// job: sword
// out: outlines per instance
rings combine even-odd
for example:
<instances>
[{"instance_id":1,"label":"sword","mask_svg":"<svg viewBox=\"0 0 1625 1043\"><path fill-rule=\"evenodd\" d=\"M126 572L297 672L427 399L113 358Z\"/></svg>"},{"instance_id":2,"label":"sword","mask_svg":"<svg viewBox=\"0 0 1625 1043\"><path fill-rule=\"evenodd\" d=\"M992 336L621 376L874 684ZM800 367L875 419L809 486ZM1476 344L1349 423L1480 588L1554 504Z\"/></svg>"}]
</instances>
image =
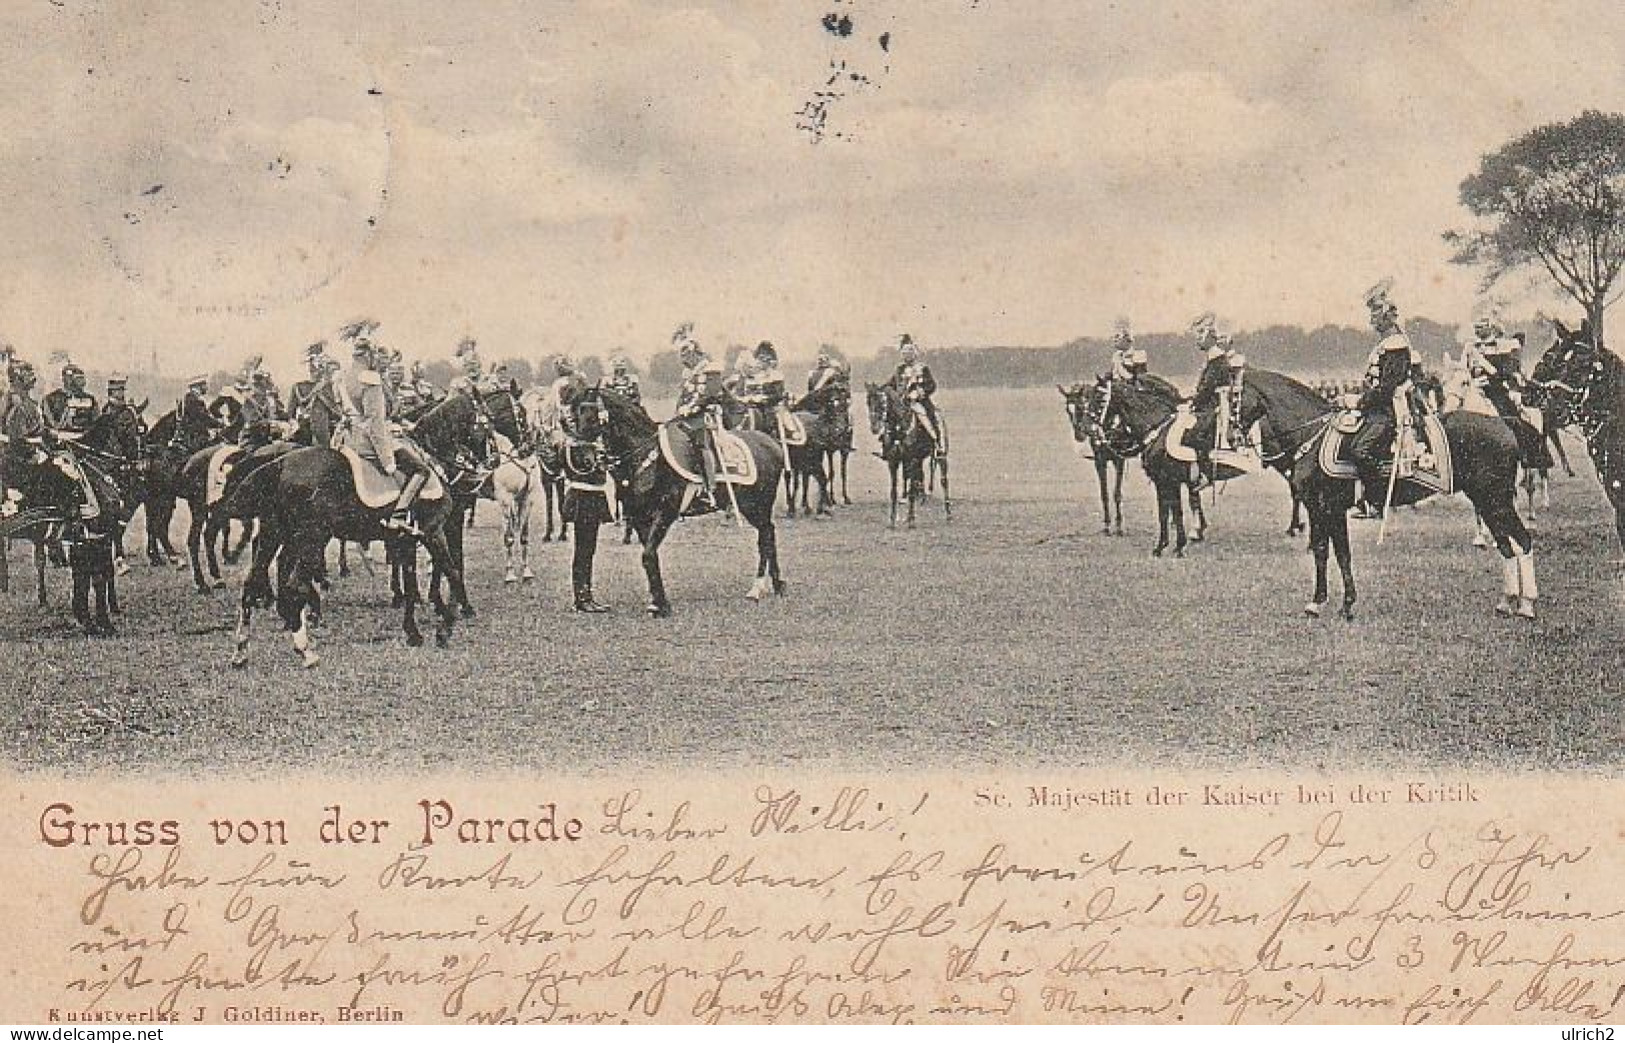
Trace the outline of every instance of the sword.
<instances>
[{"instance_id":1,"label":"sword","mask_svg":"<svg viewBox=\"0 0 1625 1043\"><path fill-rule=\"evenodd\" d=\"M1396 434L1390 478L1386 492L1382 515L1379 525L1379 532L1377 543L1380 547L1384 541L1399 469L1399 455L1403 442L1397 431L1396 421Z\"/></svg>"}]
</instances>

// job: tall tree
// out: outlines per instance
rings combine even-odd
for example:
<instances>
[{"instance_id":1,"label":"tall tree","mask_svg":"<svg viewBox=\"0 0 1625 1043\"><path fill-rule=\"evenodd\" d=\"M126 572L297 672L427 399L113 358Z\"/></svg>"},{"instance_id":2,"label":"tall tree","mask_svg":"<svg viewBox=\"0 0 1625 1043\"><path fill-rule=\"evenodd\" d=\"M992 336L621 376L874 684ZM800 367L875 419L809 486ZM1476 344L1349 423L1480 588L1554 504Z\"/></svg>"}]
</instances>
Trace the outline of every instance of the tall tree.
<instances>
[{"instance_id":1,"label":"tall tree","mask_svg":"<svg viewBox=\"0 0 1625 1043\"><path fill-rule=\"evenodd\" d=\"M1625 262L1625 115L1588 110L1568 122L1537 127L1482 158L1479 169L1460 184L1460 202L1479 220L1476 228L1446 232L1445 240L1456 247L1454 262L1485 266L1485 289L1511 272L1536 266L1544 269L1559 287L1585 309L1600 344L1605 310L1620 294L1614 288Z\"/></svg>"}]
</instances>

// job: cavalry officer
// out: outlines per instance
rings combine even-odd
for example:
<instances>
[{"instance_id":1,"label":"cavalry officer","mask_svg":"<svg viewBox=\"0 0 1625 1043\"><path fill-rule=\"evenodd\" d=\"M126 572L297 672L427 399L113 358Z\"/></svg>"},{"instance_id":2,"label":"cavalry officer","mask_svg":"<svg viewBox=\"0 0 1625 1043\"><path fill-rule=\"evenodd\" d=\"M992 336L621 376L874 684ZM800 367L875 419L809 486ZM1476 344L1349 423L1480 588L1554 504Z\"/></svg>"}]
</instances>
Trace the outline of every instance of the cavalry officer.
<instances>
[{"instance_id":1,"label":"cavalry officer","mask_svg":"<svg viewBox=\"0 0 1625 1043\"><path fill-rule=\"evenodd\" d=\"M1504 337L1504 332L1492 317L1482 317L1474 323L1474 341L1465 351L1465 368L1474 385L1479 388L1503 419L1516 420L1520 415L1519 405L1524 384L1515 341Z\"/></svg>"},{"instance_id":2,"label":"cavalry officer","mask_svg":"<svg viewBox=\"0 0 1625 1043\"><path fill-rule=\"evenodd\" d=\"M277 427L286 417L280 397L274 386L270 373L262 368L256 367L249 376L249 389L241 402L241 423L238 433L238 446L250 451L268 444L277 437Z\"/></svg>"},{"instance_id":3,"label":"cavalry officer","mask_svg":"<svg viewBox=\"0 0 1625 1043\"><path fill-rule=\"evenodd\" d=\"M23 359L12 357L7 362L7 381L9 389L0 401L0 435L4 436L3 474L5 481L1 484L27 497L34 488L34 472L47 460L44 448L47 432L43 410L33 397L36 375L32 364Z\"/></svg>"},{"instance_id":4,"label":"cavalry officer","mask_svg":"<svg viewBox=\"0 0 1625 1043\"><path fill-rule=\"evenodd\" d=\"M221 426L206 402L209 379L207 374L200 374L191 378L181 399L176 404L173 443L190 451L202 448L218 436Z\"/></svg>"},{"instance_id":5,"label":"cavalry officer","mask_svg":"<svg viewBox=\"0 0 1625 1043\"><path fill-rule=\"evenodd\" d=\"M901 360L890 382L903 396L926 429L932 440L941 449L941 443L936 409L932 398L937 388L935 380L927 364L922 360L919 349L910 335L906 333L901 336L899 346Z\"/></svg>"},{"instance_id":6,"label":"cavalry officer","mask_svg":"<svg viewBox=\"0 0 1625 1043\"><path fill-rule=\"evenodd\" d=\"M684 367L680 383L676 413L680 426L700 455L704 485L701 495L712 508L716 506L715 491L717 464L706 434L707 417L711 410L724 402L722 366L710 358L697 341L688 336L679 347L679 358Z\"/></svg>"},{"instance_id":7,"label":"cavalry officer","mask_svg":"<svg viewBox=\"0 0 1625 1043\"><path fill-rule=\"evenodd\" d=\"M1360 396L1358 408L1364 413L1365 422L1351 440L1351 452L1363 475L1376 476L1392 459L1392 448L1399 416L1403 413L1407 423L1411 422L1409 395L1414 379L1420 373L1421 359L1399 323L1399 310L1390 298L1391 281L1386 280L1369 290L1366 299L1371 324L1380 339L1369 355L1365 378L1365 390Z\"/></svg>"},{"instance_id":8,"label":"cavalry officer","mask_svg":"<svg viewBox=\"0 0 1625 1043\"><path fill-rule=\"evenodd\" d=\"M67 441L77 441L87 433L99 414L99 407L96 399L86 390L86 373L78 366L70 362L61 369L62 387L47 393L42 404L44 421L57 435Z\"/></svg>"},{"instance_id":9,"label":"cavalry officer","mask_svg":"<svg viewBox=\"0 0 1625 1043\"><path fill-rule=\"evenodd\" d=\"M1128 381L1137 381L1139 377L1146 373L1148 366L1148 356L1144 350L1136 347L1127 319L1118 319L1114 324L1111 364L1111 375L1113 379Z\"/></svg>"},{"instance_id":10,"label":"cavalry officer","mask_svg":"<svg viewBox=\"0 0 1625 1043\"><path fill-rule=\"evenodd\" d=\"M388 398L380 368L386 364L381 351L363 336L353 346L353 366L344 375L339 388L347 422L344 441L360 455L374 461L388 476L396 475L398 461L405 460L408 478L384 527L415 535L419 534L410 520L410 509L427 480L430 466L420 451L409 442L398 440L391 422Z\"/></svg>"},{"instance_id":11,"label":"cavalry officer","mask_svg":"<svg viewBox=\"0 0 1625 1043\"><path fill-rule=\"evenodd\" d=\"M809 397L817 395L829 386L842 384L848 379L845 370L834 361L828 350L821 349L817 355L814 366L807 376L807 392Z\"/></svg>"},{"instance_id":12,"label":"cavalry officer","mask_svg":"<svg viewBox=\"0 0 1625 1043\"><path fill-rule=\"evenodd\" d=\"M338 365L327 355L325 342L319 342L306 347L307 379L296 383L291 387L288 405L291 417L299 425L295 438L303 444L324 448L331 446L333 434L343 416L331 378Z\"/></svg>"},{"instance_id":13,"label":"cavalry officer","mask_svg":"<svg viewBox=\"0 0 1625 1043\"><path fill-rule=\"evenodd\" d=\"M629 401L632 405L641 405L641 387L639 377L631 371L628 361L624 356L616 356L611 361L612 373L607 383L607 387Z\"/></svg>"}]
</instances>

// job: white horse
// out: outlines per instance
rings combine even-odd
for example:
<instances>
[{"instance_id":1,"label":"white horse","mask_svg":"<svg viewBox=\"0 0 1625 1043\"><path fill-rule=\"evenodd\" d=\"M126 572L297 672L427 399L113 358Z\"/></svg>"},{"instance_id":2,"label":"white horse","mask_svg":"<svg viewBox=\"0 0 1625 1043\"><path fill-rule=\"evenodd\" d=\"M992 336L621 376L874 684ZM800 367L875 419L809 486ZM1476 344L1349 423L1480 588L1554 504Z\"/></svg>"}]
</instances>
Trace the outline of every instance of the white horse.
<instances>
[{"instance_id":1,"label":"white horse","mask_svg":"<svg viewBox=\"0 0 1625 1043\"><path fill-rule=\"evenodd\" d=\"M500 461L491 478L494 496L502 511L505 558L504 583L529 582L537 578L529 563L529 536L532 496L542 483L539 465L534 451L528 447L517 447L500 433L492 433ZM517 544L519 571L514 567Z\"/></svg>"},{"instance_id":2,"label":"white horse","mask_svg":"<svg viewBox=\"0 0 1625 1043\"><path fill-rule=\"evenodd\" d=\"M542 540L549 543L554 539L556 518L558 524L557 537L560 542L565 541L567 526L562 516L564 480L560 455L557 450L557 443L550 440L559 429L559 419L552 389L543 385L526 390L519 399L529 430L536 432L538 437L534 459L538 467L537 476L543 497L540 503L544 514L545 528Z\"/></svg>"}]
</instances>

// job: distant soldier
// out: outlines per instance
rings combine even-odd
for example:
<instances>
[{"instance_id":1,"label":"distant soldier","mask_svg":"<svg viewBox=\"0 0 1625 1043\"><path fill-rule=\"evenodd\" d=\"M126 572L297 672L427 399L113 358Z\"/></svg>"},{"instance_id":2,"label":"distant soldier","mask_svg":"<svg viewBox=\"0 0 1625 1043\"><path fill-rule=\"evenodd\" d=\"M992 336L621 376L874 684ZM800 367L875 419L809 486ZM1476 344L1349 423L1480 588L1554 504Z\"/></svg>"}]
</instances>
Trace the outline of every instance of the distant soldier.
<instances>
[{"instance_id":1,"label":"distant soldier","mask_svg":"<svg viewBox=\"0 0 1625 1043\"><path fill-rule=\"evenodd\" d=\"M221 424L209 406L207 400L209 378L207 374L197 374L190 379L180 400L176 403L173 443L188 451L195 451L215 440L221 431Z\"/></svg>"},{"instance_id":2,"label":"distant soldier","mask_svg":"<svg viewBox=\"0 0 1625 1043\"><path fill-rule=\"evenodd\" d=\"M607 383L607 387L635 405L641 405L641 387L639 378L630 368L628 360L623 356L617 355L611 361L612 373Z\"/></svg>"},{"instance_id":3,"label":"distant soldier","mask_svg":"<svg viewBox=\"0 0 1625 1043\"><path fill-rule=\"evenodd\" d=\"M331 445L333 435L342 419L342 412L332 380L337 364L327 355L325 341L307 346L305 357L308 379L295 383L290 390L288 405L291 418L297 425L295 439L307 445L325 448Z\"/></svg>"},{"instance_id":4,"label":"distant soldier","mask_svg":"<svg viewBox=\"0 0 1625 1043\"><path fill-rule=\"evenodd\" d=\"M46 444L48 433L42 408L32 395L37 378L32 364L22 358L12 357L7 362L7 392L0 400L0 435L4 440L0 489L13 490L26 501L36 494L36 473L47 461ZM8 497L0 500L0 507L11 507Z\"/></svg>"},{"instance_id":5,"label":"distant soldier","mask_svg":"<svg viewBox=\"0 0 1625 1043\"><path fill-rule=\"evenodd\" d=\"M1114 324L1111 364L1111 375L1113 379L1128 381L1136 381L1148 371L1148 357L1146 352L1135 345L1128 320L1119 318Z\"/></svg>"},{"instance_id":6,"label":"distant soldier","mask_svg":"<svg viewBox=\"0 0 1625 1043\"><path fill-rule=\"evenodd\" d=\"M1364 390L1358 401L1366 421L1351 440L1351 452L1363 474L1375 476L1392 463L1392 450L1398 422L1412 423L1410 395L1414 379L1420 375L1421 359L1399 323L1399 310L1389 297L1392 282L1384 281L1368 292L1366 299L1371 324L1380 339L1368 357Z\"/></svg>"},{"instance_id":7,"label":"distant soldier","mask_svg":"<svg viewBox=\"0 0 1625 1043\"><path fill-rule=\"evenodd\" d=\"M938 387L928 365L922 360L920 351L910 334L905 333L900 337L899 350L902 359L889 382L907 401L933 441L940 447L941 441L936 409L932 396Z\"/></svg>"},{"instance_id":8,"label":"distant soldier","mask_svg":"<svg viewBox=\"0 0 1625 1043\"><path fill-rule=\"evenodd\" d=\"M68 442L78 441L87 433L99 414L99 406L96 399L86 390L86 375L78 365L68 362L61 371L62 386L46 395L42 404L44 423L59 437Z\"/></svg>"},{"instance_id":9,"label":"distant soldier","mask_svg":"<svg viewBox=\"0 0 1625 1043\"><path fill-rule=\"evenodd\" d=\"M607 471L601 438L602 422L601 405L593 398L589 416L589 386L577 371L563 377L558 389L566 480L560 515L563 522L574 526L572 569L573 607L576 612L598 614L611 610L595 601L593 590L593 571L599 527L613 519L612 496L614 478Z\"/></svg>"},{"instance_id":10,"label":"distant soldier","mask_svg":"<svg viewBox=\"0 0 1625 1043\"><path fill-rule=\"evenodd\" d=\"M723 402L722 368L705 353L697 341L687 337L686 331L679 330L686 337L679 348L679 358L684 367L680 385L676 413L680 426L700 455L705 485L701 494L709 506L716 507L715 490L717 471L715 450L707 433L708 424L720 422L712 420L715 408Z\"/></svg>"},{"instance_id":11,"label":"distant soldier","mask_svg":"<svg viewBox=\"0 0 1625 1043\"><path fill-rule=\"evenodd\" d=\"M775 430L775 412L786 399L785 382L780 370L776 350L770 342L762 341L750 355L750 363L742 372L742 382L735 395L747 412L746 428L753 430L771 432Z\"/></svg>"},{"instance_id":12,"label":"distant soldier","mask_svg":"<svg viewBox=\"0 0 1625 1043\"><path fill-rule=\"evenodd\" d=\"M1235 415L1238 398L1236 393L1245 360L1233 347L1232 338L1218 331L1216 317L1210 312L1198 317L1190 327L1196 346L1204 355L1204 365L1190 402L1190 408L1199 420L1184 437L1183 443L1197 452L1199 466L1204 474L1211 475L1211 454L1216 449L1233 448ZM1221 431L1228 432L1221 439ZM1227 410L1221 418L1221 409Z\"/></svg>"},{"instance_id":13,"label":"distant soldier","mask_svg":"<svg viewBox=\"0 0 1625 1043\"><path fill-rule=\"evenodd\" d=\"M241 403L241 420L236 441L242 449L250 451L261 447L276 439L286 418L282 403L269 372L256 366L249 375L249 389Z\"/></svg>"},{"instance_id":14,"label":"distant soldier","mask_svg":"<svg viewBox=\"0 0 1625 1043\"><path fill-rule=\"evenodd\" d=\"M1464 351L1464 365L1469 378L1491 403L1499 415L1508 420L1517 420L1520 416L1520 405L1525 383L1517 350L1517 342L1506 337L1504 331L1492 316L1478 318L1474 325L1474 340Z\"/></svg>"},{"instance_id":15,"label":"distant soldier","mask_svg":"<svg viewBox=\"0 0 1625 1043\"><path fill-rule=\"evenodd\" d=\"M807 382L807 392L809 397L818 395L832 385L847 382L848 378L845 370L835 362L828 350L821 349L816 356L814 367L809 371Z\"/></svg>"},{"instance_id":16,"label":"distant soldier","mask_svg":"<svg viewBox=\"0 0 1625 1043\"><path fill-rule=\"evenodd\" d=\"M451 391L467 390L471 393L479 391L484 379L483 365L478 350L476 341L471 337L465 337L459 343L453 355L453 366L458 375L453 379Z\"/></svg>"}]
</instances>

